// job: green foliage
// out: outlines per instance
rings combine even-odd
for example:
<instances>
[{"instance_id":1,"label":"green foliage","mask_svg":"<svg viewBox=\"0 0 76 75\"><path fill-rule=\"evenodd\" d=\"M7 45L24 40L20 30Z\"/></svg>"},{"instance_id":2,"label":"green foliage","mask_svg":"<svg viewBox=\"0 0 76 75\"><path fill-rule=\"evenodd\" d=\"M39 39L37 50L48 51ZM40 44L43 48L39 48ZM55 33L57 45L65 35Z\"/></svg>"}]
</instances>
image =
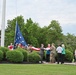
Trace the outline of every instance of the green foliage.
<instances>
[{"instance_id":1,"label":"green foliage","mask_svg":"<svg viewBox=\"0 0 76 75\"><path fill-rule=\"evenodd\" d=\"M24 57L22 53L22 52L14 50L13 51L9 51L6 53L6 57L8 61L17 63L22 62L23 62Z\"/></svg>"},{"instance_id":2,"label":"green foliage","mask_svg":"<svg viewBox=\"0 0 76 75\"><path fill-rule=\"evenodd\" d=\"M64 35L64 39L63 39L67 49L71 50L71 52L75 52L74 51L76 48L76 36L72 34L70 34L68 33L65 37Z\"/></svg>"},{"instance_id":3,"label":"green foliage","mask_svg":"<svg viewBox=\"0 0 76 75\"><path fill-rule=\"evenodd\" d=\"M63 36L62 31L60 24L58 23L58 21L54 20L51 21L51 24L48 26L48 28L47 28L48 30L47 31L49 32L47 33L47 40L48 40L47 43L48 43L48 41L51 41L49 42L51 44L52 43L58 44L59 43L59 40L61 42L62 41L62 36ZM49 40L48 39L49 39Z\"/></svg>"},{"instance_id":4,"label":"green foliage","mask_svg":"<svg viewBox=\"0 0 76 75\"><path fill-rule=\"evenodd\" d=\"M74 57L73 54L70 50L66 49L65 60L69 62L73 62L72 61Z\"/></svg>"},{"instance_id":5,"label":"green foliage","mask_svg":"<svg viewBox=\"0 0 76 75\"><path fill-rule=\"evenodd\" d=\"M24 38L28 44L31 44L36 47L40 47L40 44L43 43L46 47L48 43L52 44L50 43L55 43L57 47L58 44L64 43L67 49L69 49L73 52L76 48L76 41L75 43L76 39L76 36L74 35L69 34L69 32L66 36L64 35L63 35L61 26L60 25L58 21L54 20L52 20L48 26L40 27L38 23L34 22L33 21L31 18L27 19L26 23L24 23L24 19L23 16L19 16L17 17L12 20L8 20L7 26L8 25L5 32L5 43L6 41L5 46L7 46L12 42L13 44L14 40L15 31L16 19L18 23L21 31L24 37Z\"/></svg>"},{"instance_id":6,"label":"green foliage","mask_svg":"<svg viewBox=\"0 0 76 75\"><path fill-rule=\"evenodd\" d=\"M44 51L43 60L46 60L46 51Z\"/></svg>"},{"instance_id":7,"label":"green foliage","mask_svg":"<svg viewBox=\"0 0 76 75\"><path fill-rule=\"evenodd\" d=\"M49 44L53 43L58 44L58 42L61 42L63 37L62 30L59 23L57 22L59 21L53 20L52 20L48 27L44 27L41 29L40 36L40 41L43 43L45 43L43 44L47 46L48 43L51 43Z\"/></svg>"},{"instance_id":8,"label":"green foliage","mask_svg":"<svg viewBox=\"0 0 76 75\"><path fill-rule=\"evenodd\" d=\"M16 18L12 20L8 20L8 25L6 29L5 38L5 43L6 41L5 46L7 46L12 42L13 44L14 40L15 31L16 19L17 19L20 29L25 39L28 44L31 44L36 47L40 47L41 42L42 43L46 46L49 42L51 44L52 43L56 43L57 44L59 40L61 43L62 39L62 35L63 37L62 30L59 23L57 22L59 21L53 20L52 20L50 24L49 25L49 26L41 28L38 23L34 22L36 23L33 22L31 18L27 19L26 23L24 23L24 20L22 16L20 16L16 17Z\"/></svg>"},{"instance_id":9,"label":"green foliage","mask_svg":"<svg viewBox=\"0 0 76 75\"><path fill-rule=\"evenodd\" d=\"M3 53L3 59L7 58L6 57L6 52L10 50L6 47L0 47L0 49Z\"/></svg>"},{"instance_id":10,"label":"green foliage","mask_svg":"<svg viewBox=\"0 0 76 75\"><path fill-rule=\"evenodd\" d=\"M37 23L33 23L33 22L30 17L29 20L28 18L24 28L25 34L24 34L27 42L30 44L34 45L32 46L37 46L38 48L39 44L39 39L40 35L39 37L40 29L40 28ZM26 37L26 35L27 35L27 36Z\"/></svg>"},{"instance_id":11,"label":"green foliage","mask_svg":"<svg viewBox=\"0 0 76 75\"><path fill-rule=\"evenodd\" d=\"M18 51L22 52L22 53L24 57L24 61L27 61L27 57L28 53L27 51L21 48L17 48L16 51Z\"/></svg>"},{"instance_id":12,"label":"green foliage","mask_svg":"<svg viewBox=\"0 0 76 75\"><path fill-rule=\"evenodd\" d=\"M38 63L40 61L40 57L38 53L34 52L30 53L28 56L28 60L29 62Z\"/></svg>"},{"instance_id":13,"label":"green foliage","mask_svg":"<svg viewBox=\"0 0 76 75\"><path fill-rule=\"evenodd\" d=\"M7 23L8 26L7 27L5 31L5 43L6 41L5 46L7 46L12 42L13 44L14 40L15 32L16 21L16 19L18 23L21 31L23 34L24 22L23 16L20 16L16 17L16 18L12 20L8 20Z\"/></svg>"},{"instance_id":14,"label":"green foliage","mask_svg":"<svg viewBox=\"0 0 76 75\"><path fill-rule=\"evenodd\" d=\"M3 53L0 49L0 62L3 58Z\"/></svg>"}]
</instances>

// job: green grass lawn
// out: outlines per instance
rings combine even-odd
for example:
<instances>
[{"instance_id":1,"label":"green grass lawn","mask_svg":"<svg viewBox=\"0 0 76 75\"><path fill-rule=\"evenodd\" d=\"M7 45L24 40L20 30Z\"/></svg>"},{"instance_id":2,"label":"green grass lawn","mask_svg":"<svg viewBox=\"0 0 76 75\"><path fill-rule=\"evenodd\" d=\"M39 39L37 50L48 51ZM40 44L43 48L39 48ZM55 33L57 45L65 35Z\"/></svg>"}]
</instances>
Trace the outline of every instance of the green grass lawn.
<instances>
[{"instance_id":1,"label":"green grass lawn","mask_svg":"<svg viewBox=\"0 0 76 75\"><path fill-rule=\"evenodd\" d=\"M76 75L76 66L74 65L62 65L58 64L60 65L56 64L0 64L0 75Z\"/></svg>"}]
</instances>

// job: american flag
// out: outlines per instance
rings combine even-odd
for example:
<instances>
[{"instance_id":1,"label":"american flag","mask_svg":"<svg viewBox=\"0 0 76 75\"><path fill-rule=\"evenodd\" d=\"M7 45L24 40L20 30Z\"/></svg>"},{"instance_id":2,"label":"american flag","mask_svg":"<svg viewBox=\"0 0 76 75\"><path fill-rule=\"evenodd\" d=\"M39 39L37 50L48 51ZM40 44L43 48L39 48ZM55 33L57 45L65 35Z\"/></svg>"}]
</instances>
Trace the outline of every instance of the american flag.
<instances>
[{"instance_id":1,"label":"american flag","mask_svg":"<svg viewBox=\"0 0 76 75\"><path fill-rule=\"evenodd\" d=\"M24 41L24 37L23 37L19 27L17 21L16 23L16 28L15 35L14 46L16 46L16 44L21 44L23 46L27 46L27 44L25 40Z\"/></svg>"}]
</instances>

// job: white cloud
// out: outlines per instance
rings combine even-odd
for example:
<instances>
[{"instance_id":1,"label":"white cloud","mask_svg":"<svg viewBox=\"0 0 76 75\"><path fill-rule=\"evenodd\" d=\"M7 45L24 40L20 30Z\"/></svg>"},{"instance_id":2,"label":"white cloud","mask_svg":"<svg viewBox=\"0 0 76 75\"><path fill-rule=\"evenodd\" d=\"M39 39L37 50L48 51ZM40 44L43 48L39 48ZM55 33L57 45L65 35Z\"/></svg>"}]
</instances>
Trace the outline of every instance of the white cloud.
<instances>
[{"instance_id":1,"label":"white cloud","mask_svg":"<svg viewBox=\"0 0 76 75\"><path fill-rule=\"evenodd\" d=\"M20 15L24 16L25 21L27 20L25 19L31 18L36 22L38 22L41 27L46 26L44 25L49 25L49 23L53 20L58 20L61 26L65 28L66 25L69 25L67 26L72 25L76 25L76 8L75 10L76 4L76 0L32 0L34 1L30 0L10 0L12 1L8 0L7 1L7 7L6 11L7 9L6 14L6 20L11 19L12 19L18 15ZM1 7L2 5L0 3L0 5ZM3 1L1 0L0 0L0 2ZM1 13L1 9L0 12ZM1 23L1 19L0 21ZM1 17L1 14L0 15Z\"/></svg>"}]
</instances>

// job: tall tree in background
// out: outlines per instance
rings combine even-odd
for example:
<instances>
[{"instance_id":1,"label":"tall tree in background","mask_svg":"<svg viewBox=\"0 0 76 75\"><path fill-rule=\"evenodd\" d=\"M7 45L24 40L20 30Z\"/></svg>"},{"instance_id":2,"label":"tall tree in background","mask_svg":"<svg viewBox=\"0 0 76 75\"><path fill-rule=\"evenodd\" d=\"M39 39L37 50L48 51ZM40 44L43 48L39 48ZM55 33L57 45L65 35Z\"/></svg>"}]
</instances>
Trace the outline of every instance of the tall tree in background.
<instances>
[{"instance_id":1,"label":"tall tree in background","mask_svg":"<svg viewBox=\"0 0 76 75\"><path fill-rule=\"evenodd\" d=\"M21 31L23 36L27 43L27 44L31 44L36 47L40 47L40 44L43 43L46 47L48 43L52 44L50 43L55 43L57 45L61 43L64 43L67 49L72 50L70 51L74 51L76 48L76 41L75 43L76 39L76 36L69 33L67 35L63 35L62 33L62 29L59 23L57 22L59 21L53 20L52 20L50 24L48 25L50 26L45 26L41 28L38 23L34 22L33 22L31 18L27 19L26 23L24 23L24 21L23 16L20 16L16 17L16 18L12 20L8 20L8 21L5 33L5 46L8 46L11 42L14 43L15 32L16 20L17 20Z\"/></svg>"},{"instance_id":2,"label":"tall tree in background","mask_svg":"<svg viewBox=\"0 0 76 75\"><path fill-rule=\"evenodd\" d=\"M34 23L30 17L29 20L28 18L24 28L24 34L26 39L28 43L33 45L34 46L39 46L39 33L41 28L39 27L38 23Z\"/></svg>"},{"instance_id":3,"label":"tall tree in background","mask_svg":"<svg viewBox=\"0 0 76 75\"><path fill-rule=\"evenodd\" d=\"M22 16L20 16L16 17L16 18L12 20L8 20L7 22L7 26L5 32L5 46L8 46L11 42L14 43L15 31L16 21L17 19L21 32L22 30L23 31L24 25L24 20ZM22 33L23 33L23 32L22 32Z\"/></svg>"},{"instance_id":4,"label":"tall tree in background","mask_svg":"<svg viewBox=\"0 0 76 75\"><path fill-rule=\"evenodd\" d=\"M76 48L76 36L72 34L68 33L66 33L68 34L64 36L64 42L66 46L66 48L73 52L74 52L74 51Z\"/></svg>"},{"instance_id":5,"label":"tall tree in background","mask_svg":"<svg viewBox=\"0 0 76 75\"><path fill-rule=\"evenodd\" d=\"M45 26L42 28L40 27L38 23L34 22L36 23L33 22L31 18L27 19L26 23L24 23L24 21L23 16L20 16L16 17L16 18L12 20L8 20L8 25L6 29L5 40L6 44L5 42L5 46L7 46L12 42L13 44L15 35L15 30L16 20L17 20L21 31L25 39L28 44L31 44L36 47L39 47L42 42L46 47L48 43L52 44L50 43L56 43L57 45L57 43L62 41L62 37L63 33L62 35L62 30L59 23L57 22L59 21L53 20L50 22L52 23L48 25L50 26Z\"/></svg>"},{"instance_id":6,"label":"tall tree in background","mask_svg":"<svg viewBox=\"0 0 76 75\"><path fill-rule=\"evenodd\" d=\"M50 43L53 43L58 44L62 42L62 38L63 36L61 27L59 23L57 22L59 21L53 20L52 20L50 25L49 23L49 26L47 28L47 33L46 37L48 41L46 42Z\"/></svg>"}]
</instances>

